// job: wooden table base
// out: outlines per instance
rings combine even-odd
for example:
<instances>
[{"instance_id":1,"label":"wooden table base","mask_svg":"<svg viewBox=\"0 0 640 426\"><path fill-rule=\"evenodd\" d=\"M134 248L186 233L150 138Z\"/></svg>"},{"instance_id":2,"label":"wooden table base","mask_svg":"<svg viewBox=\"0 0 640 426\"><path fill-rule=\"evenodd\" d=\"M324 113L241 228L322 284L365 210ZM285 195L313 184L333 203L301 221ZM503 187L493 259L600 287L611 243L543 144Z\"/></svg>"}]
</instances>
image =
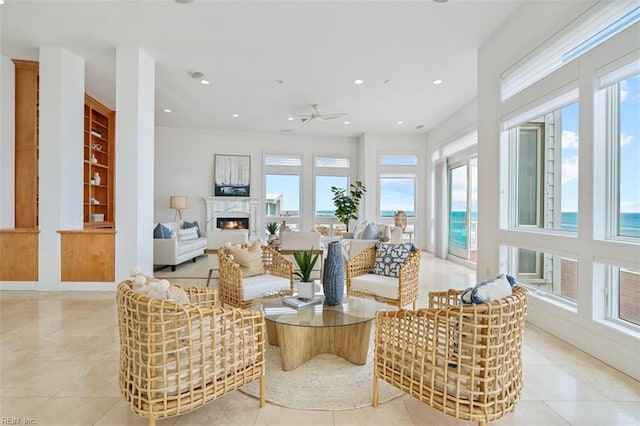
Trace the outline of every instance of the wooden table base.
<instances>
[{"instance_id":1,"label":"wooden table base","mask_svg":"<svg viewBox=\"0 0 640 426\"><path fill-rule=\"evenodd\" d=\"M280 346L282 365L284 371L291 371L320 353L331 353L339 356L355 364L362 365L366 364L372 319L357 324L331 327L314 327L298 326L276 323L270 320L265 320L269 344Z\"/></svg>"}]
</instances>

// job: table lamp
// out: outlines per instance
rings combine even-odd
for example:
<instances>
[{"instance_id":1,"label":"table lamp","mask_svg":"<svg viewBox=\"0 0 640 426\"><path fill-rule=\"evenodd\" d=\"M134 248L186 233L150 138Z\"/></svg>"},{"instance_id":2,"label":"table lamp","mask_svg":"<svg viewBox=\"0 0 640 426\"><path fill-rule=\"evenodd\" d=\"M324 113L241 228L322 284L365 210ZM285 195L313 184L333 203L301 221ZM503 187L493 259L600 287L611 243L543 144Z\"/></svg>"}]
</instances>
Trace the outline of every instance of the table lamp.
<instances>
[{"instance_id":1,"label":"table lamp","mask_svg":"<svg viewBox=\"0 0 640 426\"><path fill-rule=\"evenodd\" d=\"M170 196L170 208L177 210L174 216L174 222L179 218L179 220L183 220L182 214L182 210L187 208L187 196Z\"/></svg>"}]
</instances>

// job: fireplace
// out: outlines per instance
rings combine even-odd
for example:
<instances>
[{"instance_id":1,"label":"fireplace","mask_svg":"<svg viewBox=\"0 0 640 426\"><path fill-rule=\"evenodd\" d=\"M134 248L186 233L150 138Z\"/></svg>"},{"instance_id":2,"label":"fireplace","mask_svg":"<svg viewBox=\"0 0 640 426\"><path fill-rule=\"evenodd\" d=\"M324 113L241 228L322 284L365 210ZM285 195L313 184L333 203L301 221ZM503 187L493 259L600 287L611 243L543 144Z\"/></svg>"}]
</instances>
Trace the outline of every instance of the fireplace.
<instances>
[{"instance_id":1,"label":"fireplace","mask_svg":"<svg viewBox=\"0 0 640 426\"><path fill-rule=\"evenodd\" d=\"M249 217L217 217L216 220L216 227L222 229L228 230L241 229L249 229Z\"/></svg>"}]
</instances>

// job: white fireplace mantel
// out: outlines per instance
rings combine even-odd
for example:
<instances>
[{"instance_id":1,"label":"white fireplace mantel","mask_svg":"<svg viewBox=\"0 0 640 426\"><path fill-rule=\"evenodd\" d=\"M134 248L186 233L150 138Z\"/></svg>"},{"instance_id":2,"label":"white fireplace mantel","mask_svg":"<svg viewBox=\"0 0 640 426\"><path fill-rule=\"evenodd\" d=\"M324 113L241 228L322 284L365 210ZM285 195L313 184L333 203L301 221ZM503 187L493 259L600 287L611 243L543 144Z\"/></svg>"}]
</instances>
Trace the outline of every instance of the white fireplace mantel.
<instances>
[{"instance_id":1,"label":"white fireplace mantel","mask_svg":"<svg viewBox=\"0 0 640 426\"><path fill-rule=\"evenodd\" d=\"M257 215L259 200L254 198L226 197L203 197L206 205L206 227L207 231L213 230L216 226L216 219L227 217L245 217L249 218L249 226L250 236L257 236Z\"/></svg>"}]
</instances>

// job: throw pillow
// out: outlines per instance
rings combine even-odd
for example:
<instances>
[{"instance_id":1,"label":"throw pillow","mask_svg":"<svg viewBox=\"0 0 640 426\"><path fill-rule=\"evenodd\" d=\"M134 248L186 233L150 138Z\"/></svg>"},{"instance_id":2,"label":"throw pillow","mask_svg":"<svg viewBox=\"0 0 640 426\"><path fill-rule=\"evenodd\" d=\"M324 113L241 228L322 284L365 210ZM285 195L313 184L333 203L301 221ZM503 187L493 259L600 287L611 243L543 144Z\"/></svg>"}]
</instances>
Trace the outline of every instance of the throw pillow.
<instances>
[{"instance_id":1,"label":"throw pillow","mask_svg":"<svg viewBox=\"0 0 640 426\"><path fill-rule=\"evenodd\" d=\"M353 234L353 239L362 239L362 235L364 231L368 224L367 220L364 221L364 222L356 224Z\"/></svg>"},{"instance_id":2,"label":"throw pillow","mask_svg":"<svg viewBox=\"0 0 640 426\"><path fill-rule=\"evenodd\" d=\"M371 240L378 239L378 228L376 224L372 222L369 222L366 227L362 233L361 239L366 240Z\"/></svg>"},{"instance_id":3,"label":"throw pillow","mask_svg":"<svg viewBox=\"0 0 640 426\"><path fill-rule=\"evenodd\" d=\"M463 304L478 304L495 301L508 296L512 294L512 288L515 284L515 279L509 275L501 274L497 278L480 283L468 288L460 295L460 299Z\"/></svg>"},{"instance_id":4,"label":"throw pillow","mask_svg":"<svg viewBox=\"0 0 640 426\"><path fill-rule=\"evenodd\" d=\"M244 277L247 277L264 274L265 272L262 260L262 249L260 240L257 240L245 249L239 245L233 246L230 247L230 253L233 257L234 262L239 265Z\"/></svg>"},{"instance_id":5,"label":"throw pillow","mask_svg":"<svg viewBox=\"0 0 640 426\"><path fill-rule=\"evenodd\" d=\"M406 262L410 255L415 249L414 245L410 243L392 244L376 243L376 253L375 258L374 273L385 276L394 277L398 277L399 270Z\"/></svg>"},{"instance_id":6,"label":"throw pillow","mask_svg":"<svg viewBox=\"0 0 640 426\"><path fill-rule=\"evenodd\" d=\"M177 235L178 241L182 241L198 239L198 235L197 228L188 228L186 229L180 229L177 231Z\"/></svg>"},{"instance_id":7,"label":"throw pillow","mask_svg":"<svg viewBox=\"0 0 640 426\"><path fill-rule=\"evenodd\" d=\"M197 221L190 222L186 221L183 222L183 227L184 229L193 228L195 227L197 230L197 234L198 238L201 238L202 236L199 225Z\"/></svg>"},{"instance_id":8,"label":"throw pillow","mask_svg":"<svg viewBox=\"0 0 640 426\"><path fill-rule=\"evenodd\" d=\"M160 223L158 223L154 229L153 234L154 239L170 239L171 237L171 230L167 227Z\"/></svg>"}]
</instances>

